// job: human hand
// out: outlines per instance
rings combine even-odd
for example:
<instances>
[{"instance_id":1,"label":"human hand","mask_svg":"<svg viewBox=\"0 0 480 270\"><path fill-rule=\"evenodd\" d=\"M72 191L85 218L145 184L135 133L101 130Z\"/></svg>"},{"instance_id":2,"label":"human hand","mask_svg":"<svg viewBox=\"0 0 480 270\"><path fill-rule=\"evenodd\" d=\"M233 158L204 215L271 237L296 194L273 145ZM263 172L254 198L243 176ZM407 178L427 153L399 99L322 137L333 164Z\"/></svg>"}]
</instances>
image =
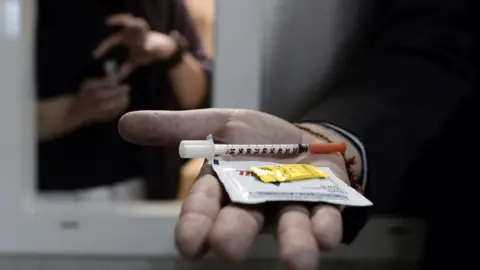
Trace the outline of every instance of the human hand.
<instances>
[{"instance_id":1,"label":"human hand","mask_svg":"<svg viewBox=\"0 0 480 270\"><path fill-rule=\"evenodd\" d=\"M176 245L183 256L190 259L201 258L210 249L220 257L234 262L244 260L256 237L264 226L270 222L269 217L275 217L275 235L279 245L280 257L287 269L296 270L309 270L317 268L320 252L331 250L340 244L342 237L342 220L340 208L322 203L310 204L297 202L287 203L273 203L274 208L269 208L264 205L240 205L231 203L210 165L204 165L183 206L176 228ZM272 115L250 110L218 109L205 109L186 111L143 111L126 113L119 121L119 130L122 136L130 142L145 145L168 145L177 144L182 140L192 140L205 139L208 134L212 134L216 142L249 144L262 143L312 143L318 140L289 123ZM308 155L287 159L260 159L288 163L304 163L331 168L340 179L348 180L343 158L337 154L328 155Z\"/></svg>"},{"instance_id":2,"label":"human hand","mask_svg":"<svg viewBox=\"0 0 480 270\"><path fill-rule=\"evenodd\" d=\"M106 23L109 26L120 26L122 29L106 38L102 41L94 51L93 56L97 59L104 55L115 46L122 45L128 47L129 51L127 59L120 68L119 73L120 80L125 78L138 67L150 64L158 60L166 59L175 53L176 45L174 40L167 35L158 32L152 31L145 19L134 16L130 14L116 14L107 18Z\"/></svg>"},{"instance_id":3,"label":"human hand","mask_svg":"<svg viewBox=\"0 0 480 270\"><path fill-rule=\"evenodd\" d=\"M104 121L120 116L129 107L129 95L130 87L127 85L120 85L114 82L110 79L104 78L106 79L88 79L81 84L80 89L76 96L73 104L70 113L78 118L84 119L85 122Z\"/></svg>"}]
</instances>

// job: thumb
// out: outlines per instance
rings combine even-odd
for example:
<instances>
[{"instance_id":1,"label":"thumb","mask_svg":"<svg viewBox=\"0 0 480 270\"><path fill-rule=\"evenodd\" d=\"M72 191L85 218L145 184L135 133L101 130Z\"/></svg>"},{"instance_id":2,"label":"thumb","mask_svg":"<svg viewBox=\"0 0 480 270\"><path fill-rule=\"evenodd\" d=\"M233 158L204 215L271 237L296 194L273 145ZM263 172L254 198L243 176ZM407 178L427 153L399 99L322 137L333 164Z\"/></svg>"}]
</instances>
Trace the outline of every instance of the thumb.
<instances>
[{"instance_id":1,"label":"thumb","mask_svg":"<svg viewBox=\"0 0 480 270\"><path fill-rule=\"evenodd\" d=\"M132 72L135 69L136 65L133 61L125 61L120 68L117 75L119 77L117 78L120 82L121 81L127 78Z\"/></svg>"},{"instance_id":2,"label":"thumb","mask_svg":"<svg viewBox=\"0 0 480 270\"><path fill-rule=\"evenodd\" d=\"M118 126L120 134L125 140L136 144L156 146L160 146L177 144L182 140L199 140L204 139L210 134L220 134L235 110L233 109L215 109L188 110L184 111L142 111L130 112L122 116Z\"/></svg>"}]
</instances>

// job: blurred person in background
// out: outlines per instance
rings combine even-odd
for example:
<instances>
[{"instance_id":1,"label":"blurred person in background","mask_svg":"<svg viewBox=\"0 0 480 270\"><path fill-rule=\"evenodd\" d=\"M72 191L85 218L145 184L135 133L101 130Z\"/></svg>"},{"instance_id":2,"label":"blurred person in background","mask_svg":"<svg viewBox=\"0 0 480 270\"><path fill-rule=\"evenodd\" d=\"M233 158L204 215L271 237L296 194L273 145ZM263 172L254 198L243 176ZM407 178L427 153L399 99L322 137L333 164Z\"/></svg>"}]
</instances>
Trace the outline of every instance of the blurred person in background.
<instances>
[{"instance_id":1,"label":"blurred person in background","mask_svg":"<svg viewBox=\"0 0 480 270\"><path fill-rule=\"evenodd\" d=\"M143 148L124 142L118 135L117 122L120 115L129 110L162 109L172 110L198 108L207 99L210 80L210 64L203 50L199 37L183 0L163 0L153 1L141 0L107 1L98 0L66 1L38 0L37 55L38 130L39 134L38 169L38 188L40 192L82 199L148 199L174 199L177 193L179 173L181 162L174 148ZM118 70L108 76L102 67L110 60L118 65Z\"/></svg>"},{"instance_id":2,"label":"blurred person in background","mask_svg":"<svg viewBox=\"0 0 480 270\"><path fill-rule=\"evenodd\" d=\"M459 269L469 267L476 262L475 242L478 237L478 224L476 220L478 165L479 142L477 133L473 131L478 121L476 112L479 101L479 89L473 84L478 71L478 47L473 44L475 27L470 0L404 0L374 1L371 34L358 56L348 62L325 92L312 98L312 105L305 108L305 115L295 125L275 116L252 110L218 109L194 110L178 112L166 111L132 112L122 117L119 127L122 136L132 142L147 145L177 145L182 140L203 139L210 133L220 143L307 143L337 141L347 141L347 159L338 154L301 156L287 160L270 159L277 162L305 163L331 168L339 178L363 192L375 205L370 208L342 207L319 203L282 202L256 205L239 205L230 202L210 165L205 164L184 203L176 228L176 244L182 255L189 259L200 259L210 250L220 257L233 262L244 261L261 229L273 225L281 260L288 270L318 270L321 253L331 251L342 243L351 243L372 214L408 214L423 218L427 224L422 269Z\"/></svg>"}]
</instances>

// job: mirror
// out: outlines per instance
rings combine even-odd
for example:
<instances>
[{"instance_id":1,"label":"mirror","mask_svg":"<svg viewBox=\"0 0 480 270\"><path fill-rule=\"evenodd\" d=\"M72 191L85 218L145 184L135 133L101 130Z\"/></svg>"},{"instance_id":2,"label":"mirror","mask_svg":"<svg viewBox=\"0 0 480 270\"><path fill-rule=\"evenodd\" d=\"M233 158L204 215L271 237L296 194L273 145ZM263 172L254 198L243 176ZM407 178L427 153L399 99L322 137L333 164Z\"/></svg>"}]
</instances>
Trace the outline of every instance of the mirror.
<instances>
[{"instance_id":1,"label":"mirror","mask_svg":"<svg viewBox=\"0 0 480 270\"><path fill-rule=\"evenodd\" d=\"M38 143L37 160L37 188L42 199L67 201L170 201L184 198L201 165L198 160L187 161L179 159L177 147L142 147L130 144L121 138L117 129L117 121L123 113L136 110L176 110L210 107L214 51L215 0L164 0L160 1L128 0L119 1L85 0L63 1L37 0L36 57L36 80Z\"/></svg>"},{"instance_id":2,"label":"mirror","mask_svg":"<svg viewBox=\"0 0 480 270\"><path fill-rule=\"evenodd\" d=\"M95 21L93 17L71 15L66 11L97 3L93 1L73 1L56 8L51 16L44 17L43 24L51 25L57 34L41 41L37 39L40 26L40 1L50 6L61 1L50 0L0 0L0 54L2 69L0 73L3 89L0 93L1 121L4 125L1 148L4 162L0 163L0 216L5 218L0 219L0 252L11 254L85 255L106 256L158 256L174 258L178 255L173 243L173 231L180 209L179 200L144 200L113 200L103 192L95 193L91 196L79 196L77 192L50 191L41 189L38 181L39 167L40 117L39 73L58 75L44 85L49 86L57 85L56 79L68 85L75 81L79 81L80 75L65 79L66 70L75 70L82 75L87 73L104 74L104 65L73 64L73 60L83 61L92 58L91 52L84 52L85 60L77 56L78 52L74 48L86 31L87 26ZM210 95L203 106L209 106L208 99L216 107L230 107L258 109L261 42L243 43L245 39L254 41L260 40L258 2L253 0L215 0L217 18L215 22L215 58L214 73ZM258 257L273 256L273 239L261 236L254 253ZM52 46L51 58L38 54L40 41ZM69 21L73 24L63 32L61 26L51 22L55 18L65 24ZM115 33L121 29L103 27L107 34ZM67 172L69 177L85 169L78 166L75 171ZM65 183L73 181L71 177L63 178L53 175ZM116 57L125 57L123 50L115 50ZM133 3L157 3L161 1L141 0ZM108 64L106 70L115 70L115 65ZM245 14L253 14L252 18L245 21ZM82 30L72 35L74 28ZM92 48L98 46L97 42L92 42ZM101 31L96 28L89 32ZM100 25L105 22L99 18ZM207 36L199 34L199 38Z\"/></svg>"}]
</instances>

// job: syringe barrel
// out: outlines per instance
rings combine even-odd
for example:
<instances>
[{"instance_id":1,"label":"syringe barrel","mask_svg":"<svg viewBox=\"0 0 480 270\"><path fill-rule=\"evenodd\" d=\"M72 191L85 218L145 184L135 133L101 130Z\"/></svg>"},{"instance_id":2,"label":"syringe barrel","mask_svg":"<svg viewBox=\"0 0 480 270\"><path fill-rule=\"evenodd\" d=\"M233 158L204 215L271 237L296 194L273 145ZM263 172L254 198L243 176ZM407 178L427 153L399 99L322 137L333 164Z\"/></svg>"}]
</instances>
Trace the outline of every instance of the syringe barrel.
<instances>
[{"instance_id":1,"label":"syringe barrel","mask_svg":"<svg viewBox=\"0 0 480 270\"><path fill-rule=\"evenodd\" d=\"M268 156L286 155L306 153L319 154L344 153L346 150L346 146L345 142L324 143L308 144L216 144L215 145L210 135L206 140L186 140L181 142L179 146L179 155L183 158L212 158L217 155L225 156L225 155Z\"/></svg>"},{"instance_id":2,"label":"syringe barrel","mask_svg":"<svg viewBox=\"0 0 480 270\"><path fill-rule=\"evenodd\" d=\"M299 144L256 144L252 145L244 144L246 145L218 144L214 145L213 143L207 140L187 140L181 142L179 148L179 155L183 158L206 158L218 155L255 155L259 156L266 155L281 155L296 154L308 151L308 146Z\"/></svg>"},{"instance_id":3,"label":"syringe barrel","mask_svg":"<svg viewBox=\"0 0 480 270\"><path fill-rule=\"evenodd\" d=\"M233 145L226 144L222 145L215 145L215 154L222 155L251 155L258 156L281 155L297 154L300 153L308 151L308 147L300 144L255 144L251 145L247 144L241 145Z\"/></svg>"}]
</instances>

